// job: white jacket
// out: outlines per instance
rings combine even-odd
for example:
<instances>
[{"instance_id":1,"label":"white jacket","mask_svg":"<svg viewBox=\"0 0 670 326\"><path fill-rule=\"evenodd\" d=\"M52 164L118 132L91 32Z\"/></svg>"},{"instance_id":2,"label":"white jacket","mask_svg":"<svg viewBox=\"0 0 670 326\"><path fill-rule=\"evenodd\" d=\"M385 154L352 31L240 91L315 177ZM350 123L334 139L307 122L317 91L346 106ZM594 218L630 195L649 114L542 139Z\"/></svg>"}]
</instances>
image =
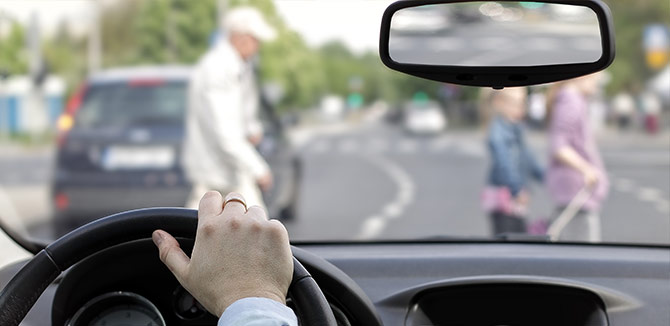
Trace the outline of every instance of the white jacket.
<instances>
[{"instance_id":1,"label":"white jacket","mask_svg":"<svg viewBox=\"0 0 670 326\"><path fill-rule=\"evenodd\" d=\"M227 40L222 40L202 58L194 70L190 79L188 106L186 117L186 133L182 159L186 174L191 182L202 184L215 189L230 189L239 183L238 178L251 176L257 178L269 172L268 165L248 139L249 135L262 133L262 128L257 116L259 100L251 65L245 62Z\"/></svg>"}]
</instances>

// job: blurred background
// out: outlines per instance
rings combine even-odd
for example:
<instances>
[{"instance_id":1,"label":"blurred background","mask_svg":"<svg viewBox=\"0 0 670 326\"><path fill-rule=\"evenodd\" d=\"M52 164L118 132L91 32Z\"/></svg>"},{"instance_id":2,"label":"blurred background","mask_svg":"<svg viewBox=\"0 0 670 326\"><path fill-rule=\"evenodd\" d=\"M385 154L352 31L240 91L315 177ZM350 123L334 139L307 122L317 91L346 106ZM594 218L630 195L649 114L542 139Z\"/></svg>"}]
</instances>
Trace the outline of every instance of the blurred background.
<instances>
[{"instance_id":1,"label":"blurred background","mask_svg":"<svg viewBox=\"0 0 670 326\"><path fill-rule=\"evenodd\" d=\"M441 236L489 237L488 221L478 202L487 175L486 124L488 112L479 89L427 81L393 72L382 65L377 52L380 15L391 1L193 0L0 0L0 219L21 234L47 241L73 227L68 220L74 206L92 219L120 210L148 206L182 206L190 189L171 146L178 151L189 70L217 39L220 13L242 4L258 7L280 33L276 41L263 45L258 63L264 105L263 116L268 141L258 149L276 169L293 169L279 174L279 188L266 195L272 215L284 218L293 240L411 239ZM592 103L590 119L612 181L611 194L602 211L605 242L670 243L670 3L666 0L605 0L614 13L617 54L614 64L605 71L597 100ZM68 133L78 125L133 124L139 139L150 129L155 150L122 186L120 179L92 165L104 146L67 143ZM545 165L547 161L546 86L530 87L526 121L530 146ZM503 10L499 3L489 2L477 12L449 12L439 19L445 30L483 18L514 20L516 12ZM530 219L545 219L555 211L542 185L533 186ZM142 198L126 198L124 187L151 189ZM152 121L133 120L137 108L150 108ZM152 131L158 120L172 128L162 133ZM89 177L71 177L73 169L84 170ZM408 32L422 33L410 20ZM11 254L3 248L0 258L10 259ZM76 116L82 104L88 109Z\"/></svg>"}]
</instances>

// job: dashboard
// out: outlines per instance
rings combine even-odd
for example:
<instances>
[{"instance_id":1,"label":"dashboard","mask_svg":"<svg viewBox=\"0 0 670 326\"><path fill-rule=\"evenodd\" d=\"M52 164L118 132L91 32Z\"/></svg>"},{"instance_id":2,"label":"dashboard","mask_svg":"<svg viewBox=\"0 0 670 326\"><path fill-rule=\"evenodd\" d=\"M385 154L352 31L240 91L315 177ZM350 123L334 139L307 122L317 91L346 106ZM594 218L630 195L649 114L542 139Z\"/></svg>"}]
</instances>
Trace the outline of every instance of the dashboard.
<instances>
[{"instance_id":1,"label":"dashboard","mask_svg":"<svg viewBox=\"0 0 670 326\"><path fill-rule=\"evenodd\" d=\"M312 274L328 299L340 325L539 325L669 325L670 318L670 247L644 247L527 243L466 243L425 242L421 243L375 243L299 244L293 253ZM45 320L51 320L53 325L216 325L216 318L208 313L182 288L158 259L156 250L150 239L125 243L96 253L71 268L43 294L22 325L46 325ZM5 284L11 276L12 268L6 268L0 276L0 285ZM193 246L190 240L180 239L182 247L188 252Z\"/></svg>"}]
</instances>

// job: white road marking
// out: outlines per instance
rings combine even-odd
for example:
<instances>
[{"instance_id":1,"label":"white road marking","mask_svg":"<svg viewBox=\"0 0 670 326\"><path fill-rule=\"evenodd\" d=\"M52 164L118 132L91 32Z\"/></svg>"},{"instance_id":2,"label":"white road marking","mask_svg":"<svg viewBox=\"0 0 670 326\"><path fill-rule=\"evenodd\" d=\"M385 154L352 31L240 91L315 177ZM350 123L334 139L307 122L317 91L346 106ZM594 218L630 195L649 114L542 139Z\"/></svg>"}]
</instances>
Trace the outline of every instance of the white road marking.
<instances>
[{"instance_id":1,"label":"white road marking","mask_svg":"<svg viewBox=\"0 0 670 326\"><path fill-rule=\"evenodd\" d=\"M616 190L620 192L629 192L633 190L634 186L635 186L633 181L629 179L623 178L617 178L614 185Z\"/></svg>"},{"instance_id":2,"label":"white road marking","mask_svg":"<svg viewBox=\"0 0 670 326\"><path fill-rule=\"evenodd\" d=\"M401 141L398 145L398 152L403 153L413 153L417 150L417 146L418 148L416 141L406 139Z\"/></svg>"},{"instance_id":3,"label":"white road marking","mask_svg":"<svg viewBox=\"0 0 670 326\"><path fill-rule=\"evenodd\" d=\"M321 140L317 142L312 146L312 151L316 153L324 153L330 150L331 145L330 142L329 142L325 140Z\"/></svg>"},{"instance_id":4,"label":"white road marking","mask_svg":"<svg viewBox=\"0 0 670 326\"><path fill-rule=\"evenodd\" d=\"M664 214L669 214L670 212L670 202L666 200L664 200L656 203L656 209L660 212Z\"/></svg>"},{"instance_id":5,"label":"white road marking","mask_svg":"<svg viewBox=\"0 0 670 326\"><path fill-rule=\"evenodd\" d=\"M651 188L640 188L638 191L638 199L642 201L653 202L657 202L660 198L660 193L657 189Z\"/></svg>"},{"instance_id":6,"label":"white road marking","mask_svg":"<svg viewBox=\"0 0 670 326\"><path fill-rule=\"evenodd\" d=\"M441 137L432 141L430 145L429 144L429 149L433 152L441 152L453 145L453 142L451 138L447 137Z\"/></svg>"},{"instance_id":7,"label":"white road marking","mask_svg":"<svg viewBox=\"0 0 670 326\"><path fill-rule=\"evenodd\" d=\"M365 220L361 228L361 230L357 238L361 240L370 239L376 237L384 228L387 220L383 217L378 216L374 216Z\"/></svg>"},{"instance_id":8,"label":"white road marking","mask_svg":"<svg viewBox=\"0 0 670 326\"><path fill-rule=\"evenodd\" d=\"M388 141L381 139L376 138L370 140L367 146L367 149L372 152L377 153L388 151L389 147Z\"/></svg>"},{"instance_id":9,"label":"white road marking","mask_svg":"<svg viewBox=\"0 0 670 326\"><path fill-rule=\"evenodd\" d=\"M386 206L383 210L384 216L386 216L390 218L396 218L400 216L404 208L402 204L398 203L391 203Z\"/></svg>"},{"instance_id":10,"label":"white road marking","mask_svg":"<svg viewBox=\"0 0 670 326\"><path fill-rule=\"evenodd\" d=\"M486 151L483 145L474 142L468 141L463 141L456 143L456 148L462 153L466 155L477 157L482 157L486 155Z\"/></svg>"},{"instance_id":11,"label":"white road marking","mask_svg":"<svg viewBox=\"0 0 670 326\"><path fill-rule=\"evenodd\" d=\"M411 204L415 197L415 188L414 183L409 174L397 164L383 157L379 156L368 155L364 157L373 164L377 166L388 175L391 180L395 183L397 189L395 197L383 207L380 213L367 218L363 223L356 239L363 240L372 239L378 237L385 228L389 220L400 218L408 205Z\"/></svg>"},{"instance_id":12,"label":"white road marking","mask_svg":"<svg viewBox=\"0 0 670 326\"><path fill-rule=\"evenodd\" d=\"M664 195L659 189L648 187L637 187L634 181L626 178L615 178L614 187L617 191L624 193L632 193L637 195L637 199L643 202L648 202L654 205L656 209L662 214L666 214L670 213L670 201L664 197Z\"/></svg>"},{"instance_id":13,"label":"white road marking","mask_svg":"<svg viewBox=\"0 0 670 326\"><path fill-rule=\"evenodd\" d=\"M311 152L319 154L326 153L334 149L342 153L350 154L359 152L376 153L385 153L392 149L399 154L412 154L422 149L431 153L438 153L443 152L451 148L455 148L466 155L480 157L485 155L485 149L481 145L474 142L456 142L449 137L440 137L426 143L424 149L415 139L402 139L395 143L390 143L387 139L377 138L373 138L367 141L359 142L354 139L344 139L338 142L322 139L314 141L308 148Z\"/></svg>"},{"instance_id":14,"label":"white road marking","mask_svg":"<svg viewBox=\"0 0 670 326\"><path fill-rule=\"evenodd\" d=\"M341 142L338 148L340 152L345 153L352 153L356 152L359 148L358 144L355 140L351 139L346 139Z\"/></svg>"}]
</instances>

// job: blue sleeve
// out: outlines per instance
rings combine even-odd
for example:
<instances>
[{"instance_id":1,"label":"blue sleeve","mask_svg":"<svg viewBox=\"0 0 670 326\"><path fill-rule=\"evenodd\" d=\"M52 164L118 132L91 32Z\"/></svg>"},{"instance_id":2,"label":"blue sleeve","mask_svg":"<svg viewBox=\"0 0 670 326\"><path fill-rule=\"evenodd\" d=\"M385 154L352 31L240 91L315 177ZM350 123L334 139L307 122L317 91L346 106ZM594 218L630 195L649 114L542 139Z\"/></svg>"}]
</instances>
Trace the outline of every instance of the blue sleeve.
<instances>
[{"instance_id":1,"label":"blue sleeve","mask_svg":"<svg viewBox=\"0 0 670 326\"><path fill-rule=\"evenodd\" d=\"M235 302L225 310L218 322L218 326L298 326L297 318L293 311L285 305L273 300L265 298L244 298Z\"/></svg>"},{"instance_id":2,"label":"blue sleeve","mask_svg":"<svg viewBox=\"0 0 670 326\"><path fill-rule=\"evenodd\" d=\"M502 173L499 174L500 180L504 185L508 187L513 197L516 197L522 189L523 185L522 184L521 177L512 165L511 158L509 154L507 146L503 138L500 134L495 125L491 130L491 134L489 138L489 145L492 152L492 159L496 162L495 164L500 168Z\"/></svg>"},{"instance_id":3,"label":"blue sleeve","mask_svg":"<svg viewBox=\"0 0 670 326\"><path fill-rule=\"evenodd\" d=\"M525 135L522 135L522 151L524 158L529 164L530 169L530 173L533 178L539 182L544 182L545 173L544 169L539 162L527 144L525 137Z\"/></svg>"}]
</instances>

